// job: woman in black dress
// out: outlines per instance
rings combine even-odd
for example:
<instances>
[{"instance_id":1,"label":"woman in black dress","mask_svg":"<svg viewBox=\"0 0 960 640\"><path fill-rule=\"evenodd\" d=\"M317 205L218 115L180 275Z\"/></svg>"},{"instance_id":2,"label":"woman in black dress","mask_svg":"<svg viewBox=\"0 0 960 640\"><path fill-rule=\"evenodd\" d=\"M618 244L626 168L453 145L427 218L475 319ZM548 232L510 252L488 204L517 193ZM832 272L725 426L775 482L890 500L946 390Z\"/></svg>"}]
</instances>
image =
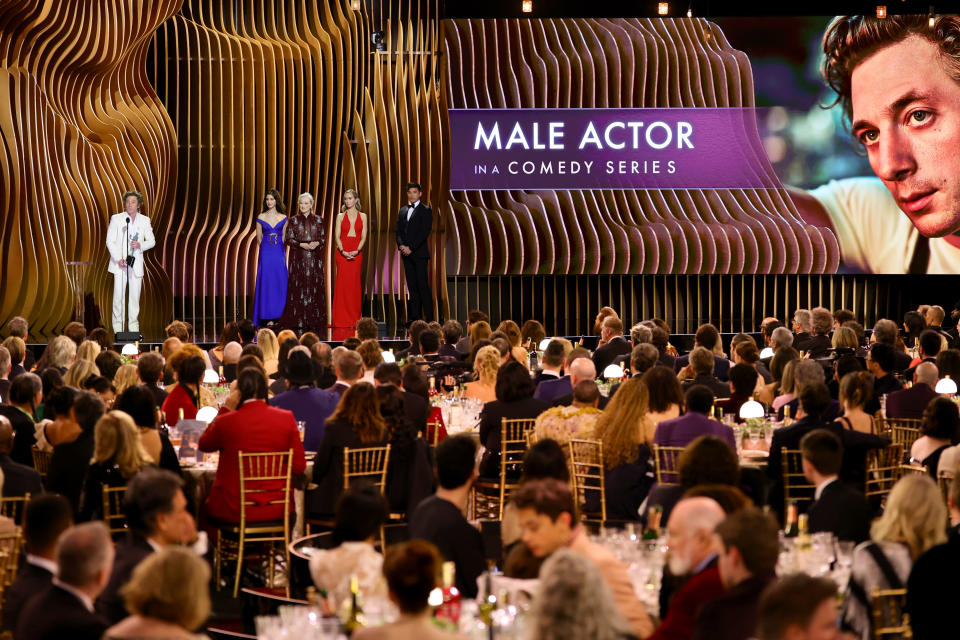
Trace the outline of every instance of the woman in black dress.
<instances>
[{"instance_id":1,"label":"woman in black dress","mask_svg":"<svg viewBox=\"0 0 960 640\"><path fill-rule=\"evenodd\" d=\"M290 218L285 228L284 242L289 248L289 275L286 304L280 323L283 327L295 330L298 334L308 331L325 332L327 328L324 264L325 250L325 231L321 217L314 213L314 197L308 193L302 193L298 199L298 214Z\"/></svg>"}]
</instances>

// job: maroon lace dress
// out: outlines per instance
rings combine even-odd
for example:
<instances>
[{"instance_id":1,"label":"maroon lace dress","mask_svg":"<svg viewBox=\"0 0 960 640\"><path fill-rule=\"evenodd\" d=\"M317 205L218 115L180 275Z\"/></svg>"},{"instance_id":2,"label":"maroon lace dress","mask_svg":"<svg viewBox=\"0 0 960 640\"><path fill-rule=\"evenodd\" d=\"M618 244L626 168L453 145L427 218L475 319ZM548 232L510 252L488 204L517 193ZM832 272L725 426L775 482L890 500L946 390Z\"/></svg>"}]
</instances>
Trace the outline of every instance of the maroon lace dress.
<instances>
[{"instance_id":1,"label":"maroon lace dress","mask_svg":"<svg viewBox=\"0 0 960 640\"><path fill-rule=\"evenodd\" d=\"M289 257L289 277L286 302L280 323L282 327L292 329L299 334L308 331L325 332L327 328L324 259L326 250L325 241L325 233L322 219L315 214L305 215L300 214L289 218L283 242L290 248ZM314 250L307 250L300 247L300 243L308 243L315 241L320 243Z\"/></svg>"}]
</instances>

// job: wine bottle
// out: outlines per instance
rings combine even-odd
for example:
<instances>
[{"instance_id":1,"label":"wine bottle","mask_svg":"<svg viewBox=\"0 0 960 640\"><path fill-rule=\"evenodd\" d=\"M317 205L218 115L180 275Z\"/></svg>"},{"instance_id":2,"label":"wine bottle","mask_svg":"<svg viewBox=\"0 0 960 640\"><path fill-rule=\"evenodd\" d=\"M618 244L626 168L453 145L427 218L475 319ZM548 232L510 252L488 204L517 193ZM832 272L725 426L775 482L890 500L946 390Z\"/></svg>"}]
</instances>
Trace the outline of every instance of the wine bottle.
<instances>
[{"instance_id":1,"label":"wine bottle","mask_svg":"<svg viewBox=\"0 0 960 640\"><path fill-rule=\"evenodd\" d=\"M792 424L791 413L791 408L789 404L784 406L784 413L783 426L788 426Z\"/></svg>"},{"instance_id":2,"label":"wine bottle","mask_svg":"<svg viewBox=\"0 0 960 640\"><path fill-rule=\"evenodd\" d=\"M784 534L786 538L792 538L797 537L799 532L798 525L798 509L795 501L790 501L787 506L786 523Z\"/></svg>"},{"instance_id":3,"label":"wine bottle","mask_svg":"<svg viewBox=\"0 0 960 640\"><path fill-rule=\"evenodd\" d=\"M798 521L798 534L796 537L795 546L801 550L807 550L812 547L812 543L809 531L809 516L806 514L800 514Z\"/></svg>"},{"instance_id":4,"label":"wine bottle","mask_svg":"<svg viewBox=\"0 0 960 640\"><path fill-rule=\"evenodd\" d=\"M365 626L360 598L359 585L357 576L353 575L350 580L350 591L351 597L349 610L345 619L342 624L343 632L349 637L358 629Z\"/></svg>"},{"instance_id":5,"label":"wine bottle","mask_svg":"<svg viewBox=\"0 0 960 640\"><path fill-rule=\"evenodd\" d=\"M660 535L660 531L662 515L663 510L661 505L656 505L651 507L648 511L647 528L642 537L642 540L649 541L659 540Z\"/></svg>"},{"instance_id":6,"label":"wine bottle","mask_svg":"<svg viewBox=\"0 0 960 640\"><path fill-rule=\"evenodd\" d=\"M442 620L450 622L455 630L459 621L461 610L461 595L455 584L455 566L454 562L449 561L442 564L442 589L443 601L436 613L436 617Z\"/></svg>"}]
</instances>

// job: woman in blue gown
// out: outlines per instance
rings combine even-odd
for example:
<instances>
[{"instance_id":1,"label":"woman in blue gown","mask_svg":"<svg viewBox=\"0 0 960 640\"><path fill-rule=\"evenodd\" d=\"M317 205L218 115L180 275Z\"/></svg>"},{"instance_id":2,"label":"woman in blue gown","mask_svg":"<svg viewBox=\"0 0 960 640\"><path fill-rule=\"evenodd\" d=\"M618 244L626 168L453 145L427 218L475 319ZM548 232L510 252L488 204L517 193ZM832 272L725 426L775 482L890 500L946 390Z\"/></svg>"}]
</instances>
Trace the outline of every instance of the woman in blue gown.
<instances>
[{"instance_id":1,"label":"woman in blue gown","mask_svg":"<svg viewBox=\"0 0 960 640\"><path fill-rule=\"evenodd\" d=\"M286 263L286 253L283 238L288 218L285 214L286 209L277 190L269 189L265 197L262 212L257 218L257 236L260 249L254 298L253 322L256 327L274 324L282 315L287 295L288 273Z\"/></svg>"}]
</instances>

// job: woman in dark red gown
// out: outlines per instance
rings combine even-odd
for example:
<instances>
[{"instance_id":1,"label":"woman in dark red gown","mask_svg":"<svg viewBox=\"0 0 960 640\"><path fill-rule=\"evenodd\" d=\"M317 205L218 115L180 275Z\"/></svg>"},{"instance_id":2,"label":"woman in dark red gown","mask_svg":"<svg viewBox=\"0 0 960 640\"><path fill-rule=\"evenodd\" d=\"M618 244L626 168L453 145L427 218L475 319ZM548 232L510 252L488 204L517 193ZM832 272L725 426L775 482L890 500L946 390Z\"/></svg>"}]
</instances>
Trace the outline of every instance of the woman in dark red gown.
<instances>
[{"instance_id":1,"label":"woman in dark red gown","mask_svg":"<svg viewBox=\"0 0 960 640\"><path fill-rule=\"evenodd\" d=\"M284 242L289 248L289 276L286 303L280 325L301 334L306 331L325 332L327 328L324 269L325 243L325 232L322 219L314 213L314 198L310 193L303 193L298 199L298 214L289 218L284 235Z\"/></svg>"},{"instance_id":2,"label":"woman in dark red gown","mask_svg":"<svg viewBox=\"0 0 960 640\"><path fill-rule=\"evenodd\" d=\"M348 189L343 196L343 204L334 226L334 230L337 249L335 260L337 269L331 313L331 325L333 329L333 339L342 339L354 335L354 327L361 316L362 268L362 251L365 245L368 229L366 214L362 212L358 194L352 189Z\"/></svg>"}]
</instances>

